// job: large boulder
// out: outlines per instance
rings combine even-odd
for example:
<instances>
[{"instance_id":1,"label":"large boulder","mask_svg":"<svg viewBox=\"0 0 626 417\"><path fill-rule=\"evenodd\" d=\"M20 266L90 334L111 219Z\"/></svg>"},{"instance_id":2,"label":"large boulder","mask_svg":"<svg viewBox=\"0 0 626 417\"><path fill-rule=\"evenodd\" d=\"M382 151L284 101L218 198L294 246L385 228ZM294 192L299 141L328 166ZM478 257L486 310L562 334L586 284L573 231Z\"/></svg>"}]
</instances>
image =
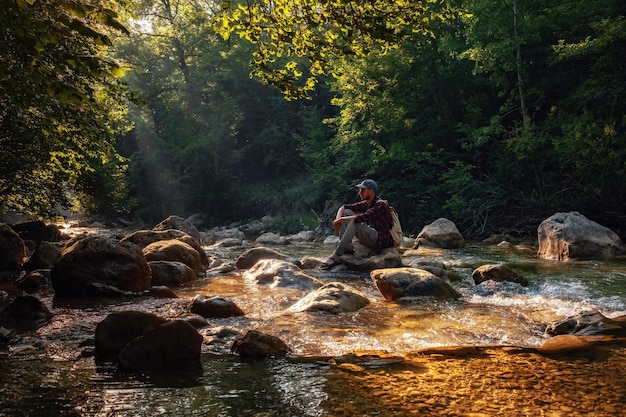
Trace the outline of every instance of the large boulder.
<instances>
[{"instance_id":1,"label":"large boulder","mask_svg":"<svg viewBox=\"0 0 626 417\"><path fill-rule=\"evenodd\" d=\"M626 247L617 234L611 230L589 219L577 212L561 213L555 214L542 222L538 228L538 242L539 246L538 253L539 257L546 259L560 260L581 259L610 259L620 255L626 254Z\"/></svg>"},{"instance_id":2,"label":"large boulder","mask_svg":"<svg viewBox=\"0 0 626 417\"><path fill-rule=\"evenodd\" d=\"M265 247L255 247L247 250L240 255L237 259L235 265L239 269L248 269L252 267L259 261L265 259L276 259L285 261L289 259L288 256L273 249Z\"/></svg>"},{"instance_id":3,"label":"large boulder","mask_svg":"<svg viewBox=\"0 0 626 417\"><path fill-rule=\"evenodd\" d=\"M446 218L439 218L430 224L425 226L418 235L414 243L413 248L416 249L420 246L447 249L453 249L462 248L466 245L463 237L454 223Z\"/></svg>"},{"instance_id":4,"label":"large boulder","mask_svg":"<svg viewBox=\"0 0 626 417\"><path fill-rule=\"evenodd\" d=\"M166 229L164 230L138 230L121 239L122 242L131 242L140 246L142 249L155 242L175 239L179 240L193 247L199 254L203 265L208 267L208 258L199 241L188 234L182 231L175 229Z\"/></svg>"},{"instance_id":5,"label":"large boulder","mask_svg":"<svg viewBox=\"0 0 626 417\"><path fill-rule=\"evenodd\" d=\"M185 368L199 368L201 349L203 338L193 326L184 320L174 320L148 330L138 337L132 340L122 348L119 354L119 362L123 367L133 370L177 370Z\"/></svg>"},{"instance_id":6,"label":"large boulder","mask_svg":"<svg viewBox=\"0 0 626 417\"><path fill-rule=\"evenodd\" d=\"M174 229L179 230L189 235L197 241L201 241L201 235L197 228L189 221L179 216L173 215L162 221L153 228L153 230L163 230Z\"/></svg>"},{"instance_id":7,"label":"large boulder","mask_svg":"<svg viewBox=\"0 0 626 417\"><path fill-rule=\"evenodd\" d=\"M302 312L321 312L333 314L356 311L370 303L368 298L361 292L345 284L338 282L331 282L306 295L306 296L290 307L289 311Z\"/></svg>"},{"instance_id":8,"label":"large boulder","mask_svg":"<svg viewBox=\"0 0 626 417\"><path fill-rule=\"evenodd\" d=\"M175 261L182 262L190 268L197 274L203 272L206 268L198 251L188 244L178 239L173 239L171 240L165 240L154 242L145 247L142 251L147 261Z\"/></svg>"},{"instance_id":9,"label":"large boulder","mask_svg":"<svg viewBox=\"0 0 626 417\"><path fill-rule=\"evenodd\" d=\"M140 336L149 330L159 326L167 322L167 320L151 313L130 310L132 311L126 311L114 312L108 315L96 326L95 335L95 348L96 354L99 359L107 359L116 358L123 348L132 340Z\"/></svg>"},{"instance_id":10,"label":"large boulder","mask_svg":"<svg viewBox=\"0 0 626 417\"><path fill-rule=\"evenodd\" d=\"M461 297L461 294L456 291L447 283L433 274L427 271L414 268L405 267L401 268L380 269L371 272L370 275L376 286L386 300L394 300L409 297L431 297L443 299L456 299Z\"/></svg>"},{"instance_id":11,"label":"large boulder","mask_svg":"<svg viewBox=\"0 0 626 417\"><path fill-rule=\"evenodd\" d=\"M51 271L51 278L56 296L72 296L101 295L103 287L111 287L122 291L139 292L147 290L151 285L151 272L148 264L140 249L135 245L128 243L122 243L110 238L99 236L89 236L78 241L62 252L61 257L56 263Z\"/></svg>"},{"instance_id":12,"label":"large boulder","mask_svg":"<svg viewBox=\"0 0 626 417\"><path fill-rule=\"evenodd\" d=\"M286 288L294 288L306 290L316 289L323 285L321 281L314 277L308 275L294 264L286 261L271 259L266 259L258 262L251 268L243 273L243 278L260 284L267 285L273 288L279 287Z\"/></svg>"},{"instance_id":13,"label":"large boulder","mask_svg":"<svg viewBox=\"0 0 626 417\"><path fill-rule=\"evenodd\" d=\"M18 234L8 225L0 223L0 270L10 270L18 268L24 264L26 256L26 249L23 241Z\"/></svg>"},{"instance_id":14,"label":"large boulder","mask_svg":"<svg viewBox=\"0 0 626 417\"><path fill-rule=\"evenodd\" d=\"M6 328L18 330L35 330L49 323L52 318L52 314L46 306L36 297L29 295L16 297L9 305L0 312L0 325Z\"/></svg>"},{"instance_id":15,"label":"large boulder","mask_svg":"<svg viewBox=\"0 0 626 417\"><path fill-rule=\"evenodd\" d=\"M478 284L490 280L500 282L505 281L517 283L523 286L527 287L529 284L528 280L507 266L502 264L486 264L475 269L472 273L472 277L475 283Z\"/></svg>"},{"instance_id":16,"label":"large boulder","mask_svg":"<svg viewBox=\"0 0 626 417\"><path fill-rule=\"evenodd\" d=\"M196 273L184 263L175 261L148 261L152 275L152 286L180 287L197 279Z\"/></svg>"}]
</instances>

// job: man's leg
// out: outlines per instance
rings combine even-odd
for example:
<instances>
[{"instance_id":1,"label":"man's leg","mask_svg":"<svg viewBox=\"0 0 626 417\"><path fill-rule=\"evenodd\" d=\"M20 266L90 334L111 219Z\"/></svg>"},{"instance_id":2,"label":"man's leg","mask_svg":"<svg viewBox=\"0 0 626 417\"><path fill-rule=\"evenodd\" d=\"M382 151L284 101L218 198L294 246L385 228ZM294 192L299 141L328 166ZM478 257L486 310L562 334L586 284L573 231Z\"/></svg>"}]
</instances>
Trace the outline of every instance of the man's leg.
<instances>
[{"instance_id":1,"label":"man's leg","mask_svg":"<svg viewBox=\"0 0 626 417\"><path fill-rule=\"evenodd\" d=\"M333 254L339 256L343 255L347 249L352 247L352 241L356 234L356 227L355 222L352 221L348 222L344 222L341 224L341 228L339 232L340 240L338 245ZM345 216L349 216L357 214L351 210L345 209L343 215Z\"/></svg>"},{"instance_id":2,"label":"man's leg","mask_svg":"<svg viewBox=\"0 0 626 417\"><path fill-rule=\"evenodd\" d=\"M378 233L375 229L364 223L356 223L353 221L349 222L344 222L339 233L340 237L340 241L334 253L335 255L340 256L344 254L347 249L352 247L352 241L355 236L358 238L361 243L371 248L375 248L378 243ZM344 210L344 216L348 216L357 214L350 210Z\"/></svg>"}]
</instances>

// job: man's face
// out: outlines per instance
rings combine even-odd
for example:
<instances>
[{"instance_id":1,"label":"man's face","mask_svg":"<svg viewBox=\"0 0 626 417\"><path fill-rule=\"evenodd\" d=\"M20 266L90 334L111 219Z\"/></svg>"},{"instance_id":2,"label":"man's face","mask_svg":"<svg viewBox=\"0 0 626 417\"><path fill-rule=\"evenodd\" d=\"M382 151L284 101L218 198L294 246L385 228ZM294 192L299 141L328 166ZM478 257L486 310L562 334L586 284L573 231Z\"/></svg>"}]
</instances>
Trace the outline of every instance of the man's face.
<instances>
[{"instance_id":1,"label":"man's face","mask_svg":"<svg viewBox=\"0 0 626 417\"><path fill-rule=\"evenodd\" d=\"M360 188L359 191L359 195L361 200L365 200L369 202L372 201L375 195L374 191L370 189L364 188Z\"/></svg>"}]
</instances>

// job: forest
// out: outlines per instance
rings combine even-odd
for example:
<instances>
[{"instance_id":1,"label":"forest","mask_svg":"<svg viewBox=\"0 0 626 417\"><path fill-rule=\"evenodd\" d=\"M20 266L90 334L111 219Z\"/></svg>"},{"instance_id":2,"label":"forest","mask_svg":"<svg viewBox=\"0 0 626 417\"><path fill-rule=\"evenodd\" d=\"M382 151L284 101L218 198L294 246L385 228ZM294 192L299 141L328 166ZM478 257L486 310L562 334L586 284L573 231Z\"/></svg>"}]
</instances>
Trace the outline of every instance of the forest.
<instances>
[{"instance_id":1,"label":"forest","mask_svg":"<svg viewBox=\"0 0 626 417\"><path fill-rule=\"evenodd\" d=\"M481 238L491 234L534 235L540 221L558 211L577 211L626 237L626 3L622 0L357 0L2 0L0 38L0 213L18 211L49 219L61 208L105 218L157 223L169 215L200 215L208 228L272 215L275 232L290 233L318 227L331 207L358 199L354 185L367 177L377 180L383 197L397 208L406 235L416 235L425 225L443 216L453 221L467 238Z\"/></svg>"}]
</instances>

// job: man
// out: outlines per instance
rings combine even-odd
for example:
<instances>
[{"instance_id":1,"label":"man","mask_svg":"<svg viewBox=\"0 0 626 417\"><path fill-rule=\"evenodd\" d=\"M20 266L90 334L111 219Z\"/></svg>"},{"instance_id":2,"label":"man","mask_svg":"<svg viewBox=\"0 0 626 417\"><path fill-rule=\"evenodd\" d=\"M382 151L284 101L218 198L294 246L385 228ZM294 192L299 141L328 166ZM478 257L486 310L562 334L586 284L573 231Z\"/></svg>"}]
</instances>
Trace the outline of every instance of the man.
<instances>
[{"instance_id":1,"label":"man","mask_svg":"<svg viewBox=\"0 0 626 417\"><path fill-rule=\"evenodd\" d=\"M338 246L326 261L321 265L321 269L330 269L339 263L339 257L346 253L353 253L352 239L356 236L361 243L377 252L385 248L394 247L394 242L390 232L393 222L388 204L378 197L378 187L375 181L371 179L367 179L354 187L359 189L360 202L340 206L333 224L333 229L339 233L340 239Z\"/></svg>"}]
</instances>

